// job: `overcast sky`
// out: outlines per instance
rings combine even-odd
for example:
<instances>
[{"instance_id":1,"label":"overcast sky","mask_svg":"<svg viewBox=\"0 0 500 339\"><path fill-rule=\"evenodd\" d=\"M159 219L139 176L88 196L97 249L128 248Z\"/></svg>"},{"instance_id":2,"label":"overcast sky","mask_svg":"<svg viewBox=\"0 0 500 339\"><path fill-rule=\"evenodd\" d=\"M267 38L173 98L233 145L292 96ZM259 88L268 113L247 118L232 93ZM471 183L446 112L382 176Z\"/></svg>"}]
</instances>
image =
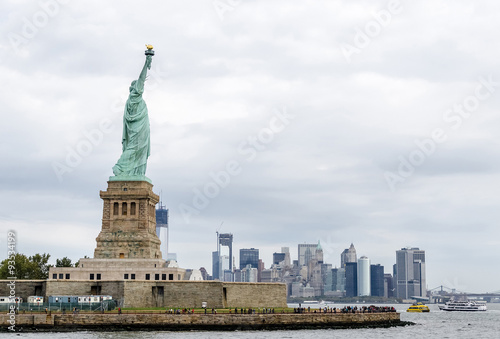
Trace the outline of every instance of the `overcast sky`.
<instances>
[{"instance_id":1,"label":"overcast sky","mask_svg":"<svg viewBox=\"0 0 500 339\"><path fill-rule=\"evenodd\" d=\"M237 264L240 248L258 247L267 268L272 262L272 253L287 245L296 260L298 243L322 243L327 263L340 266L340 253L353 242L359 256L365 255L391 273L396 250L410 246L426 250L428 289L442 285L464 291L500 291L499 179L500 175L500 78L498 61L500 57L500 4L496 1L229 1L122 1L118 2L50 0L34 1L6 0L0 3L0 103L2 118L0 138L0 257L7 257L6 231L17 231L17 251L27 254L49 252L53 260L67 256L74 261L86 255L92 257L101 226L102 204L98 191L106 189L111 170L121 153L122 114L130 82L137 78L144 62L145 43L152 44L156 52L144 96L148 106L151 129L151 153L146 174L170 211L170 251L177 253L179 265L185 268L205 267L212 273L211 254L216 248L216 231L232 233Z\"/></svg>"}]
</instances>

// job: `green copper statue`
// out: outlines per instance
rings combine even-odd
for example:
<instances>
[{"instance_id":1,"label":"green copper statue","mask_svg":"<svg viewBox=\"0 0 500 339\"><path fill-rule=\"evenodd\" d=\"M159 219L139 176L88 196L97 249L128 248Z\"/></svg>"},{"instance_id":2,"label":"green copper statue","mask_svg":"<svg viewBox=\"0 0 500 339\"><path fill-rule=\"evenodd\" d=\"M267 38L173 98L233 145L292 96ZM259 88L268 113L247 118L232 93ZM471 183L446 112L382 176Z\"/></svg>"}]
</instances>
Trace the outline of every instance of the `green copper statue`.
<instances>
[{"instance_id":1,"label":"green copper statue","mask_svg":"<svg viewBox=\"0 0 500 339\"><path fill-rule=\"evenodd\" d=\"M122 143L122 154L115 166L113 168L114 177L110 177L111 181L124 180L142 180L151 181L145 175L147 164L147 160L150 154L150 129L147 106L142 97L144 90L144 83L146 79L147 69L151 68L152 57L154 53L152 45L146 45L146 61L138 79L133 81L129 89L130 93L124 110Z\"/></svg>"}]
</instances>

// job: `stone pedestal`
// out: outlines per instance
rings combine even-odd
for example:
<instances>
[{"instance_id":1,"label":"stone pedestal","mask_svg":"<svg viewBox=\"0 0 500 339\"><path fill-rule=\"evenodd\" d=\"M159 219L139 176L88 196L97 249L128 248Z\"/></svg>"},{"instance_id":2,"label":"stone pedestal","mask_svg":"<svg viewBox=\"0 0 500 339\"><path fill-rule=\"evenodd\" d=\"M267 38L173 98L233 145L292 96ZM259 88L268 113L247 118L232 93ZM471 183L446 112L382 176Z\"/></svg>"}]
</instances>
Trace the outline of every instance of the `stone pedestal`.
<instances>
[{"instance_id":1,"label":"stone pedestal","mask_svg":"<svg viewBox=\"0 0 500 339\"><path fill-rule=\"evenodd\" d=\"M97 246L94 253L94 259L161 259L160 242L156 234L156 223L155 206L160 198L152 190L153 185L146 181L108 181L108 189L100 192L100 196L103 200L103 208L102 229L97 238Z\"/></svg>"}]
</instances>

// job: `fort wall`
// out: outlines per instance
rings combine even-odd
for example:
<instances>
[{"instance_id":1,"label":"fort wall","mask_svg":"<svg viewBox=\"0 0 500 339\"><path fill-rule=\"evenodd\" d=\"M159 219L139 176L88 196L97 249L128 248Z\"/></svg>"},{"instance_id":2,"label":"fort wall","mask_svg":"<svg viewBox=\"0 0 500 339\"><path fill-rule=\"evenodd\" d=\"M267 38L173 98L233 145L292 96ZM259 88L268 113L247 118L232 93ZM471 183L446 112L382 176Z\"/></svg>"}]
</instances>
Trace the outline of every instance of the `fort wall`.
<instances>
[{"instance_id":1,"label":"fort wall","mask_svg":"<svg viewBox=\"0 0 500 339\"><path fill-rule=\"evenodd\" d=\"M238 307L286 307L286 285L279 283L237 283L214 281L151 281L137 280L133 281L115 280L92 281L86 280L16 280L16 296L21 296L26 303L28 296L39 295L44 296L46 301L48 296L65 295L110 295L121 303L122 307L176 307L199 308L203 302L207 302L207 307L211 308ZM8 296L10 291L7 280L0 280L0 296Z\"/></svg>"}]
</instances>

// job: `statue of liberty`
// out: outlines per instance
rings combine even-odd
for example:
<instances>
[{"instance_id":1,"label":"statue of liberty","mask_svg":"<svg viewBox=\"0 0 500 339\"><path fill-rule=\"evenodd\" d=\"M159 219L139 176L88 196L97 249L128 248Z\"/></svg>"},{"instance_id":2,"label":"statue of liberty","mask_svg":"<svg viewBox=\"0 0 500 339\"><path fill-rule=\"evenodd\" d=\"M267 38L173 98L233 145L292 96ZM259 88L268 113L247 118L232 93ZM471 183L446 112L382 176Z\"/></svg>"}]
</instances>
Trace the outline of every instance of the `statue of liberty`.
<instances>
[{"instance_id":1,"label":"statue of liberty","mask_svg":"<svg viewBox=\"0 0 500 339\"><path fill-rule=\"evenodd\" d=\"M146 56L146 60L138 79L133 81L129 88L129 96L124 109L122 143L122 154L113 169L114 177L110 177L110 180L145 180L149 181L145 176L147 164L147 160L150 154L150 127L147 107L145 102L142 97L144 90L144 83L146 79L147 70L151 68L152 57L154 53L152 45L147 45Z\"/></svg>"}]
</instances>

